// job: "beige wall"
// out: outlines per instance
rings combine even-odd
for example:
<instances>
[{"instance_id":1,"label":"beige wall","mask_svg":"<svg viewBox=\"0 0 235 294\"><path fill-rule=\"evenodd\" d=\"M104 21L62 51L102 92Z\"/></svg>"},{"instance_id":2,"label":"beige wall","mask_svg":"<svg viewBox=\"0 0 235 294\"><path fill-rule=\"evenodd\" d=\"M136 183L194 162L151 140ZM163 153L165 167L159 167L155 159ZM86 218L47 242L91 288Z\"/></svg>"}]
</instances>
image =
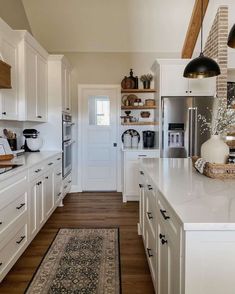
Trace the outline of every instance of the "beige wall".
<instances>
[{"instance_id":1,"label":"beige wall","mask_svg":"<svg viewBox=\"0 0 235 294\"><path fill-rule=\"evenodd\" d=\"M30 26L27 18L25 12L23 5L21 0L0 0L0 16L8 25L14 29L20 29L27 30L31 32Z\"/></svg>"}]
</instances>

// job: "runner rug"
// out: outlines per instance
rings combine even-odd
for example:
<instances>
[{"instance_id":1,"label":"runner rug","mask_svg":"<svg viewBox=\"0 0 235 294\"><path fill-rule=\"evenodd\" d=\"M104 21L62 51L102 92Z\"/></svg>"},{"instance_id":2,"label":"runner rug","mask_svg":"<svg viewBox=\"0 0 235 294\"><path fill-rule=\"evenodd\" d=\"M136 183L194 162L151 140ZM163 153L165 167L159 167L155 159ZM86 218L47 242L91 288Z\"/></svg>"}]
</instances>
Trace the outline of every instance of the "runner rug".
<instances>
[{"instance_id":1,"label":"runner rug","mask_svg":"<svg viewBox=\"0 0 235 294\"><path fill-rule=\"evenodd\" d=\"M119 241L119 233L118 228L86 229L63 229L59 230L49 249L25 293L29 294L60 293L113 294L117 294L121 293L120 274Z\"/></svg>"}]
</instances>

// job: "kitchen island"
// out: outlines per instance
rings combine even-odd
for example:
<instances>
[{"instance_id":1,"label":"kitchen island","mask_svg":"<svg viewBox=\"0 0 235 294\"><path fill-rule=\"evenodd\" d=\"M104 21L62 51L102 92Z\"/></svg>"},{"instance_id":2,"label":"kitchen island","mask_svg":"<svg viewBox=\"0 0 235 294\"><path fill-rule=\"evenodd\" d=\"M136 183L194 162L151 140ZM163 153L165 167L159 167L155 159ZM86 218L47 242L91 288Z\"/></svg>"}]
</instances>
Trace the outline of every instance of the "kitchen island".
<instances>
[{"instance_id":1,"label":"kitchen island","mask_svg":"<svg viewBox=\"0 0 235 294\"><path fill-rule=\"evenodd\" d=\"M140 190L140 212L139 233L142 235L155 288L159 294L217 294L221 293L228 294L235 293L235 180L216 180L208 178L195 171L190 159L148 159L140 160L139 180Z\"/></svg>"}]
</instances>

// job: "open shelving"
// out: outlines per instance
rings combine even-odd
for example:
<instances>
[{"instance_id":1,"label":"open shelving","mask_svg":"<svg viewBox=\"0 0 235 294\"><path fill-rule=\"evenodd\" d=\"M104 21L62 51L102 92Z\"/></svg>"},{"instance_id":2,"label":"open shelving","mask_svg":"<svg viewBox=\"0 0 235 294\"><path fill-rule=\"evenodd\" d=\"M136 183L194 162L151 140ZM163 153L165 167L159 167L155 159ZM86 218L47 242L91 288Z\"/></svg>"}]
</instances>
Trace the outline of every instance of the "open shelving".
<instances>
[{"instance_id":1,"label":"open shelving","mask_svg":"<svg viewBox=\"0 0 235 294\"><path fill-rule=\"evenodd\" d=\"M146 122L142 121L144 122L134 122L122 123L123 126L134 125L138 126L151 125L158 125L158 122Z\"/></svg>"},{"instance_id":2,"label":"open shelving","mask_svg":"<svg viewBox=\"0 0 235 294\"><path fill-rule=\"evenodd\" d=\"M154 89L121 89L121 93L154 93L157 91Z\"/></svg>"},{"instance_id":3,"label":"open shelving","mask_svg":"<svg viewBox=\"0 0 235 294\"><path fill-rule=\"evenodd\" d=\"M135 110L150 109L155 109L157 108L156 105L154 106L121 106L121 109L124 110Z\"/></svg>"}]
</instances>

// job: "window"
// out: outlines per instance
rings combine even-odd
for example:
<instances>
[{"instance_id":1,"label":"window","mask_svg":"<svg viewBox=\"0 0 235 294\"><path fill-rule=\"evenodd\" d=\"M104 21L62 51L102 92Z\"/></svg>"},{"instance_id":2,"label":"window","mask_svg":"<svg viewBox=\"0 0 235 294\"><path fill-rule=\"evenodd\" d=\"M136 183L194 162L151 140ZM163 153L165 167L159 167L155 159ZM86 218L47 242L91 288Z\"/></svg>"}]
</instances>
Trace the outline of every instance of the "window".
<instances>
[{"instance_id":1,"label":"window","mask_svg":"<svg viewBox=\"0 0 235 294\"><path fill-rule=\"evenodd\" d=\"M110 100L108 96L90 96L89 99L89 124L92 125L102 126L106 126L110 125Z\"/></svg>"}]
</instances>

